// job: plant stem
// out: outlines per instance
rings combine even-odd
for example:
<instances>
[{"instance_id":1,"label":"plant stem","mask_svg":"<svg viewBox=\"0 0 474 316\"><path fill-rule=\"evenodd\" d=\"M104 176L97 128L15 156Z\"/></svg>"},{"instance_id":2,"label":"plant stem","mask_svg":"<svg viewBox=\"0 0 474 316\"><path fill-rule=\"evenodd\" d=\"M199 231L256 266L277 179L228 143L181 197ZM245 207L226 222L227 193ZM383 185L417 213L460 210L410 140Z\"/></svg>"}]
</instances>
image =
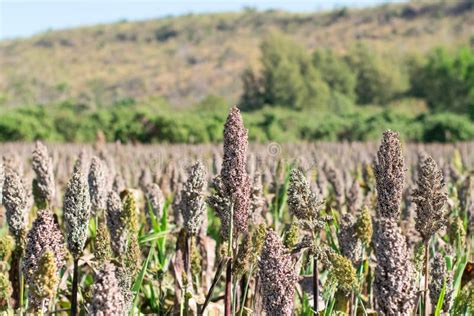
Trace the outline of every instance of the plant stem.
<instances>
[{"instance_id":1,"label":"plant stem","mask_svg":"<svg viewBox=\"0 0 474 316\"><path fill-rule=\"evenodd\" d=\"M225 260L221 260L218 265L218 267L215 275L212 282L204 303L202 307L201 306L200 315L202 315L203 314L208 304L211 299L213 291L214 291L215 287L218 282L223 271L224 266L226 263L226 261Z\"/></svg>"},{"instance_id":2,"label":"plant stem","mask_svg":"<svg viewBox=\"0 0 474 316\"><path fill-rule=\"evenodd\" d=\"M425 240L425 251L424 272L425 276L424 281L424 294L423 292L424 298L424 314L425 316L429 316L428 305L428 287L429 281L428 283L429 275L429 240Z\"/></svg>"},{"instance_id":3,"label":"plant stem","mask_svg":"<svg viewBox=\"0 0 474 316\"><path fill-rule=\"evenodd\" d=\"M319 286L318 282L319 276L317 259L314 255L313 258L313 302L314 314L318 315L319 313L318 303L319 295Z\"/></svg>"},{"instance_id":4,"label":"plant stem","mask_svg":"<svg viewBox=\"0 0 474 316\"><path fill-rule=\"evenodd\" d=\"M16 309L20 307L20 296L21 282L20 278L21 272L20 266L21 250L18 244L13 251L10 271L9 272L9 279L12 285L13 308Z\"/></svg>"},{"instance_id":5,"label":"plant stem","mask_svg":"<svg viewBox=\"0 0 474 316\"><path fill-rule=\"evenodd\" d=\"M24 314L22 313L24 294L24 279L23 274L21 270L21 258L20 256L19 263L19 285L19 305L20 315Z\"/></svg>"},{"instance_id":6,"label":"plant stem","mask_svg":"<svg viewBox=\"0 0 474 316\"><path fill-rule=\"evenodd\" d=\"M71 316L76 316L77 314L77 303L78 283L78 275L79 273L78 268L78 264L79 258L75 258L74 260L73 271L72 293L71 294Z\"/></svg>"},{"instance_id":7,"label":"plant stem","mask_svg":"<svg viewBox=\"0 0 474 316\"><path fill-rule=\"evenodd\" d=\"M248 289L249 285L253 272L253 263L250 267L249 272L249 274L245 284L244 292L242 297L242 301L240 309L239 316L242 316L243 314L244 309L247 296Z\"/></svg>"},{"instance_id":8,"label":"plant stem","mask_svg":"<svg viewBox=\"0 0 474 316\"><path fill-rule=\"evenodd\" d=\"M230 224L228 242L228 259L226 271L225 290L225 296L224 300L225 306L225 316L231 316L232 312L232 271L233 249L233 220L234 204L232 203L230 207Z\"/></svg>"},{"instance_id":9,"label":"plant stem","mask_svg":"<svg viewBox=\"0 0 474 316\"><path fill-rule=\"evenodd\" d=\"M232 303L231 305L232 297L232 258L229 258L228 262L227 263L226 275L225 296L225 311L224 315L227 316L231 316L232 312Z\"/></svg>"}]
</instances>

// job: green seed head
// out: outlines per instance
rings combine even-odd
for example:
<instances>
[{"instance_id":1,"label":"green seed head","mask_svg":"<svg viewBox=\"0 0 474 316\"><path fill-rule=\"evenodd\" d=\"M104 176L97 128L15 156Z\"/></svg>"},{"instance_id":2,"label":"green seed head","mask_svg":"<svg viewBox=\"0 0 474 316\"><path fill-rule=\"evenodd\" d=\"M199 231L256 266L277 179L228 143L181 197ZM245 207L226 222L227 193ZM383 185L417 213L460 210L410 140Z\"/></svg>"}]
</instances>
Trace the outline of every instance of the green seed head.
<instances>
[{"instance_id":1,"label":"green seed head","mask_svg":"<svg viewBox=\"0 0 474 316\"><path fill-rule=\"evenodd\" d=\"M9 235L5 235L0 238L0 260L7 263L10 257L14 246L14 242L13 238Z\"/></svg>"},{"instance_id":2,"label":"green seed head","mask_svg":"<svg viewBox=\"0 0 474 316\"><path fill-rule=\"evenodd\" d=\"M296 223L292 223L285 235L284 242L285 247L286 247L290 250L292 250L294 246L298 243L299 235L299 227Z\"/></svg>"},{"instance_id":3,"label":"green seed head","mask_svg":"<svg viewBox=\"0 0 474 316\"><path fill-rule=\"evenodd\" d=\"M338 289L344 292L349 292L356 287L358 283L355 270L350 260L345 257L334 252L329 252L328 256L332 266L331 272L333 276L337 282Z\"/></svg>"},{"instance_id":4,"label":"green seed head","mask_svg":"<svg viewBox=\"0 0 474 316\"><path fill-rule=\"evenodd\" d=\"M95 259L99 267L100 267L111 258L110 237L108 230L104 222L99 224L97 232L95 243L95 248L94 253Z\"/></svg>"},{"instance_id":5,"label":"green seed head","mask_svg":"<svg viewBox=\"0 0 474 316\"><path fill-rule=\"evenodd\" d=\"M12 292L12 288L9 280L7 275L4 273L0 273L0 311L5 312L8 308L8 302L10 299Z\"/></svg>"},{"instance_id":6,"label":"green seed head","mask_svg":"<svg viewBox=\"0 0 474 316\"><path fill-rule=\"evenodd\" d=\"M31 293L35 299L34 301L42 302L42 300L50 298L54 296L57 284L58 283L57 268L55 261L55 257L53 253L48 249L41 257L38 268L35 272L33 278L33 283L31 287Z\"/></svg>"},{"instance_id":7,"label":"green seed head","mask_svg":"<svg viewBox=\"0 0 474 316\"><path fill-rule=\"evenodd\" d=\"M373 229L372 226L372 221L370 213L367 207L364 207L364 208L358 216L357 218L356 225L356 232L357 238L361 240L363 244L367 247L369 246L372 238Z\"/></svg>"},{"instance_id":8,"label":"green seed head","mask_svg":"<svg viewBox=\"0 0 474 316\"><path fill-rule=\"evenodd\" d=\"M449 239L452 245L459 245L462 247L466 246L465 245L466 235L466 231L464 227L464 224L461 218L457 217L451 221L449 227L448 233L449 235Z\"/></svg>"}]
</instances>

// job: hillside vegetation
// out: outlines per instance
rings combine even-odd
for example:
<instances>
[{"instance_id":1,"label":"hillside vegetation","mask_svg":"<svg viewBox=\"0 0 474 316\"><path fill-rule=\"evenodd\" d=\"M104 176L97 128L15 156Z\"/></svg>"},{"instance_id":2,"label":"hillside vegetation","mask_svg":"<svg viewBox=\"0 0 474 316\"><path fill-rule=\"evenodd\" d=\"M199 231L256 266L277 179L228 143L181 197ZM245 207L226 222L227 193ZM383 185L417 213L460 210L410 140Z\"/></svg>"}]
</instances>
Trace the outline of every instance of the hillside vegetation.
<instances>
[{"instance_id":1,"label":"hillside vegetation","mask_svg":"<svg viewBox=\"0 0 474 316\"><path fill-rule=\"evenodd\" d=\"M138 22L123 22L59 31L46 32L30 38L0 42L0 104L11 106L36 103L49 104L71 99L87 105L108 105L127 97L142 100L158 96L164 97L174 106L187 106L200 101L210 94L223 96L230 102L236 102L242 90L240 77L246 66L259 67L259 45L269 32L279 32L291 38L308 50L331 48L338 54L346 53L359 42L363 42L373 51L390 54L396 57L423 54L438 46L456 47L468 43L474 29L474 16L468 2L451 1L447 3L386 5L364 9L342 9L320 13L298 14L276 11L259 12L248 9L238 13L226 13L172 17Z\"/></svg>"},{"instance_id":2,"label":"hillside vegetation","mask_svg":"<svg viewBox=\"0 0 474 316\"><path fill-rule=\"evenodd\" d=\"M237 103L242 110L250 128L250 140L258 142L342 141L373 141L384 129L397 129L406 140L425 142L454 142L474 139L474 5L470 2L449 3L385 5L369 9L350 10L344 9L319 14L293 14L281 12L258 12L248 9L238 13L194 15L132 23L128 22L46 33L28 39L0 42L0 141L30 141L39 139L58 142L93 142L98 135L107 141L136 142L202 143L222 141L221 126L230 105Z\"/></svg>"}]
</instances>

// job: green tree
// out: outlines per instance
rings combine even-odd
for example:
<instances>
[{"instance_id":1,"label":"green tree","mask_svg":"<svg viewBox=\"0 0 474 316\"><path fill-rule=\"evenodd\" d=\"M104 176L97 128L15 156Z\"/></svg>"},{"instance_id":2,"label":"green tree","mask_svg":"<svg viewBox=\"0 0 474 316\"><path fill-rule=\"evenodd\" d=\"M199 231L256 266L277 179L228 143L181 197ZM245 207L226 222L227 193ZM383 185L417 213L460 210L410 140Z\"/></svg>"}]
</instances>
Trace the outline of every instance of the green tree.
<instances>
[{"instance_id":1,"label":"green tree","mask_svg":"<svg viewBox=\"0 0 474 316\"><path fill-rule=\"evenodd\" d=\"M356 88L357 100L359 104L377 104L384 105L398 95L404 93L408 87L408 80L403 72L402 67L386 56L374 53L370 48L359 42L351 51L348 55L347 60L352 69L356 72L357 80Z\"/></svg>"},{"instance_id":2,"label":"green tree","mask_svg":"<svg viewBox=\"0 0 474 316\"><path fill-rule=\"evenodd\" d=\"M310 57L301 46L282 36L274 33L264 40L261 46L263 71L262 70L263 102L270 105L280 105L287 106L298 109L325 105L329 97L329 88L322 78L318 71L313 67Z\"/></svg>"},{"instance_id":3,"label":"green tree","mask_svg":"<svg viewBox=\"0 0 474 316\"><path fill-rule=\"evenodd\" d=\"M264 103L263 97L262 84L261 80L255 72L251 68L247 68L242 74L242 78L243 92L240 98L239 104L242 110L247 111L255 110L261 108Z\"/></svg>"},{"instance_id":4,"label":"green tree","mask_svg":"<svg viewBox=\"0 0 474 316\"><path fill-rule=\"evenodd\" d=\"M446 48L440 48L436 49L430 53L426 62L412 69L411 74L411 89L414 96L425 98L430 108L435 111L448 111L463 114L470 114L474 119L474 50L467 47L463 47L454 53L450 53Z\"/></svg>"},{"instance_id":5,"label":"green tree","mask_svg":"<svg viewBox=\"0 0 474 316\"><path fill-rule=\"evenodd\" d=\"M349 99L355 101L356 96L355 92L356 84L356 74L351 69L347 63L343 58L338 56L330 49L318 49L313 54L313 63L317 70L320 72L323 79L333 91L341 94L345 96Z\"/></svg>"}]
</instances>

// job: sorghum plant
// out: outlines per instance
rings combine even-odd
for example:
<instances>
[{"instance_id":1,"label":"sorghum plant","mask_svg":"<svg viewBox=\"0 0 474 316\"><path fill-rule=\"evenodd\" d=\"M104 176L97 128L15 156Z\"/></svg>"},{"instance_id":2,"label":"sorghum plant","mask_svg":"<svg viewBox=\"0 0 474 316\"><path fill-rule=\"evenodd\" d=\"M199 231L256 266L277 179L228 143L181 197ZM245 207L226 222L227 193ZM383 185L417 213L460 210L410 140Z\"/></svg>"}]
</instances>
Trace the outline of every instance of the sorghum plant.
<instances>
[{"instance_id":1,"label":"sorghum plant","mask_svg":"<svg viewBox=\"0 0 474 316\"><path fill-rule=\"evenodd\" d=\"M71 306L71 314L74 316L77 314L77 298L79 271L78 262L83 250L87 238L90 213L90 203L89 188L84 174L83 173L82 159L78 159L74 167L73 173L69 181L65 191L63 206L63 211L66 230L68 248L72 255L74 261Z\"/></svg>"},{"instance_id":2,"label":"sorghum plant","mask_svg":"<svg viewBox=\"0 0 474 316\"><path fill-rule=\"evenodd\" d=\"M400 205L403 191L405 166L398 134L387 130L383 135L382 141L378 151L374 169L376 178L377 200L374 242L377 265L375 269L374 291L377 310L381 315L407 315L413 311L415 298L414 275L414 268L410 260L410 255L408 251L405 238L402 234L398 222L400 215Z\"/></svg>"},{"instance_id":3,"label":"sorghum plant","mask_svg":"<svg viewBox=\"0 0 474 316\"><path fill-rule=\"evenodd\" d=\"M310 185L303 173L300 169L297 168L292 170L290 174L289 185L287 194L288 198L287 202L290 213L294 215L298 220L301 230L305 232L304 240L309 240L306 246L310 248L310 253L313 257L313 286L314 300L313 304L315 311L318 311L319 287L318 260L325 256L326 250L326 244L319 242L319 231L324 228L326 223L331 220L331 217L322 215L321 212L323 206L323 202L317 194L311 191Z\"/></svg>"},{"instance_id":4,"label":"sorghum plant","mask_svg":"<svg viewBox=\"0 0 474 316\"><path fill-rule=\"evenodd\" d=\"M16 308L21 308L23 297L23 285L21 269L21 260L24 250L26 232L27 210L27 195L21 176L16 171L9 167L7 167L5 171L5 176L3 188L3 202L6 212L6 218L9 230L15 241L15 249L13 255L11 268L9 272L9 276L13 289L13 295L14 303Z\"/></svg>"},{"instance_id":5,"label":"sorghum plant","mask_svg":"<svg viewBox=\"0 0 474 316\"><path fill-rule=\"evenodd\" d=\"M34 311L44 310L47 309L49 298L52 297L52 293L55 289L59 270L65 265L65 247L64 238L59 228L56 218L48 208L40 211L32 226L28 234L24 261L23 264L23 271L26 283L30 289L28 293L30 308ZM54 284L49 284L42 289L41 280L52 278L50 282L55 281Z\"/></svg>"},{"instance_id":6,"label":"sorghum plant","mask_svg":"<svg viewBox=\"0 0 474 316\"><path fill-rule=\"evenodd\" d=\"M262 292L264 309L267 315L280 315L289 316L293 314L294 295L295 285L297 277L291 257L287 249L283 246L282 242L278 236L273 230L269 230L266 235L259 263L259 274L262 284Z\"/></svg>"},{"instance_id":7,"label":"sorghum plant","mask_svg":"<svg viewBox=\"0 0 474 316\"><path fill-rule=\"evenodd\" d=\"M413 193L413 201L416 206L416 222L415 227L422 237L425 249L424 267L424 273L425 281L424 292L425 314L428 315L429 313L427 306L429 278L429 244L430 240L447 222L447 214L445 211L445 206L447 199L447 195L445 192L443 175L437 166L434 160L429 156L424 156L419 159L417 188Z\"/></svg>"},{"instance_id":8,"label":"sorghum plant","mask_svg":"<svg viewBox=\"0 0 474 316\"><path fill-rule=\"evenodd\" d=\"M221 235L228 243L228 256L226 272L225 313L226 316L231 315L231 308L232 300L231 296L232 274L232 260L239 234L245 234L248 230L251 182L246 170L246 159L248 143L248 133L244 126L240 112L237 107L233 107L228 116L224 128L224 154L220 178L214 179L214 187L215 191L214 195L210 197L209 203L214 209L221 220Z\"/></svg>"}]
</instances>

